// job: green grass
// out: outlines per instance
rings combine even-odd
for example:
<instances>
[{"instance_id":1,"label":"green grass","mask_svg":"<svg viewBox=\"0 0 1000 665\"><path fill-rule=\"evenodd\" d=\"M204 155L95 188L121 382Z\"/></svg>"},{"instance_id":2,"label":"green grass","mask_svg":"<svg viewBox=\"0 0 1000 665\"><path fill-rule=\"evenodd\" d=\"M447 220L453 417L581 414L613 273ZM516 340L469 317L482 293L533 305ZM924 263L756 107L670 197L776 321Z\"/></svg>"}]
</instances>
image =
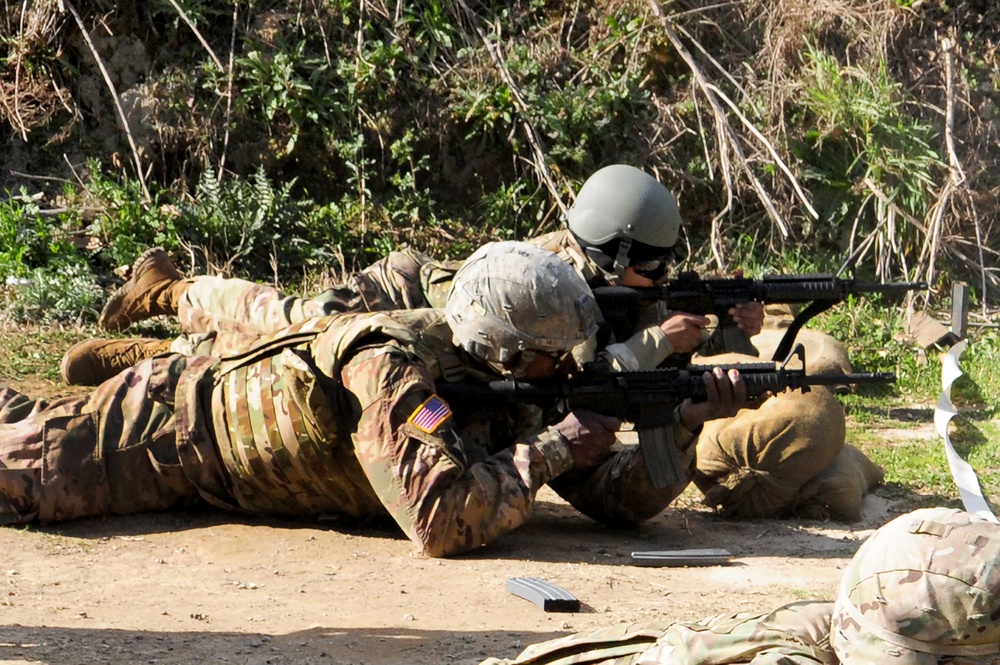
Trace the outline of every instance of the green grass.
<instances>
[{"instance_id":1,"label":"green grass","mask_svg":"<svg viewBox=\"0 0 1000 665\"><path fill-rule=\"evenodd\" d=\"M5 367L0 377L0 381L22 381L30 377L40 378L50 381L60 381L59 366L63 354L72 344L92 336L88 329L80 329L66 330L28 327L4 330L0 335L0 366Z\"/></svg>"},{"instance_id":2,"label":"green grass","mask_svg":"<svg viewBox=\"0 0 1000 665\"><path fill-rule=\"evenodd\" d=\"M890 407L879 405L867 409L859 407L849 409L847 442L860 449L885 470L884 486L879 492L884 498L899 502L908 509L941 505L960 508L961 502L946 458L943 439L937 435L933 421L935 402L926 405ZM1000 502L1000 421L986 411L964 408L956 404L959 413L951 422L949 433L954 448L977 472L983 493L996 507Z\"/></svg>"}]
</instances>

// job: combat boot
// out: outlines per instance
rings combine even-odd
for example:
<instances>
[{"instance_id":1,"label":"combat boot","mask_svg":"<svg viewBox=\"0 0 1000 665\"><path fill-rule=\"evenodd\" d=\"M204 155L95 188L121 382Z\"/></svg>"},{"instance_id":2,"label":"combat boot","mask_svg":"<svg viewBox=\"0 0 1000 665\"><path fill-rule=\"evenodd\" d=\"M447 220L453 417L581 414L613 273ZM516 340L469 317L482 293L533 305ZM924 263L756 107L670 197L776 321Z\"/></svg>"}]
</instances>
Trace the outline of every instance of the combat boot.
<instances>
[{"instance_id":1,"label":"combat boot","mask_svg":"<svg viewBox=\"0 0 1000 665\"><path fill-rule=\"evenodd\" d=\"M103 339L85 340L74 345L64 355L60 367L63 380L70 385L81 385L96 386L145 359L170 351L171 341L166 340L139 338L135 339Z\"/></svg>"},{"instance_id":2,"label":"combat boot","mask_svg":"<svg viewBox=\"0 0 1000 665\"><path fill-rule=\"evenodd\" d=\"M125 284L114 292L102 310L98 323L104 329L110 331L123 331L135 322L159 315L172 315L177 313L177 305L180 297L190 284L189 280L184 280L164 249L159 246L145 251L135 262L131 269L131 274Z\"/></svg>"}]
</instances>

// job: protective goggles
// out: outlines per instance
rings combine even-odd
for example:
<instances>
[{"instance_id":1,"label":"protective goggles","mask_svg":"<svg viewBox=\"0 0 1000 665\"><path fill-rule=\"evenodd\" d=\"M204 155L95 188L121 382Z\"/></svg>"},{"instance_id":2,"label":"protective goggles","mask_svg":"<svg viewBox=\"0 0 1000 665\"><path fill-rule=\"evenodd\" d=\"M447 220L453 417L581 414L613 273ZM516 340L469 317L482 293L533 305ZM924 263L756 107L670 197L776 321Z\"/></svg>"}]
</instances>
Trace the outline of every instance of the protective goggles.
<instances>
[{"instance_id":1,"label":"protective goggles","mask_svg":"<svg viewBox=\"0 0 1000 665\"><path fill-rule=\"evenodd\" d=\"M683 248L679 244L669 249L667 253L658 257L645 260L638 260L634 261L629 264L637 274L654 281L661 279L666 273L668 267L671 263L683 260L684 256Z\"/></svg>"},{"instance_id":2,"label":"protective goggles","mask_svg":"<svg viewBox=\"0 0 1000 665\"><path fill-rule=\"evenodd\" d=\"M546 356L552 359L555 366L560 366L571 356L572 351L555 351L528 349L525 349L518 352L516 356L512 357L509 362L504 364L505 369L511 374L516 377L522 376L530 364L539 356Z\"/></svg>"}]
</instances>

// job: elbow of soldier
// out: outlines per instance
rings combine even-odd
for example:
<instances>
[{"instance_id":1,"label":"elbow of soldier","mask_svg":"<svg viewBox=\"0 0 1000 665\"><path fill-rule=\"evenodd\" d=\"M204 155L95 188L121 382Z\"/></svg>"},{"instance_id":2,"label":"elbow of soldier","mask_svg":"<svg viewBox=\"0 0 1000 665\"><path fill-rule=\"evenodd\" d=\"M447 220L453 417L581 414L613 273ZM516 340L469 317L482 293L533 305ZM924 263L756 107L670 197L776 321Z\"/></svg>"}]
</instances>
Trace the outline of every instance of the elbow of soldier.
<instances>
[{"instance_id":1,"label":"elbow of soldier","mask_svg":"<svg viewBox=\"0 0 1000 665\"><path fill-rule=\"evenodd\" d=\"M472 548L436 530L432 529L426 532L419 533L417 538L414 539L424 555L433 558L444 558L458 554L467 551Z\"/></svg>"}]
</instances>

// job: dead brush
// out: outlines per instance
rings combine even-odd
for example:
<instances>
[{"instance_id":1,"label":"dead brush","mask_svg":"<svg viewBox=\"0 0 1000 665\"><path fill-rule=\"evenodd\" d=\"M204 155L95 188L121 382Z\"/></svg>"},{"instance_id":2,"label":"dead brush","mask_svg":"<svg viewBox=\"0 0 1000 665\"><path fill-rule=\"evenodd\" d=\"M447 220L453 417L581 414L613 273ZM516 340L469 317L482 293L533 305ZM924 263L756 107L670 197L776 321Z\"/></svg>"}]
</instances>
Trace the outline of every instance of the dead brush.
<instances>
[{"instance_id":1,"label":"dead brush","mask_svg":"<svg viewBox=\"0 0 1000 665\"><path fill-rule=\"evenodd\" d=\"M60 32L65 20L55 0L36 2L23 1L20 6L5 4L0 13L0 40L7 48L8 54L0 63L0 114L25 143L32 128L46 125L51 118L64 108L74 119L80 116L70 94L53 76L48 65L49 60L58 56Z\"/></svg>"}]
</instances>

